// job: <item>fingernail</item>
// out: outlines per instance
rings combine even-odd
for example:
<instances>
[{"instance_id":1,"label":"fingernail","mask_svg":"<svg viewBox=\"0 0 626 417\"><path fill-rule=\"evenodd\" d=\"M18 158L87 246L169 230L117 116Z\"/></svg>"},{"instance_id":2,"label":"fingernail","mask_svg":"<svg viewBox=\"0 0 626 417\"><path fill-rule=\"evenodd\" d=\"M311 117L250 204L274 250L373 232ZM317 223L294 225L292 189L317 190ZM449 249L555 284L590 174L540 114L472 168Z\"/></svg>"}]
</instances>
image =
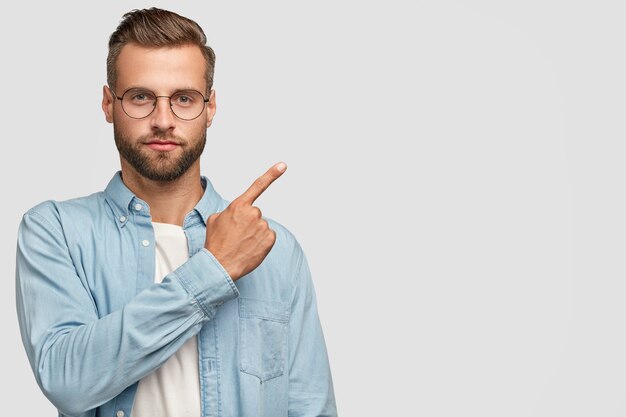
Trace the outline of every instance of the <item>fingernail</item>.
<instances>
[{"instance_id":1,"label":"fingernail","mask_svg":"<svg viewBox=\"0 0 626 417\"><path fill-rule=\"evenodd\" d=\"M280 172L284 172L286 169L286 164L281 162L277 166L278 171Z\"/></svg>"}]
</instances>

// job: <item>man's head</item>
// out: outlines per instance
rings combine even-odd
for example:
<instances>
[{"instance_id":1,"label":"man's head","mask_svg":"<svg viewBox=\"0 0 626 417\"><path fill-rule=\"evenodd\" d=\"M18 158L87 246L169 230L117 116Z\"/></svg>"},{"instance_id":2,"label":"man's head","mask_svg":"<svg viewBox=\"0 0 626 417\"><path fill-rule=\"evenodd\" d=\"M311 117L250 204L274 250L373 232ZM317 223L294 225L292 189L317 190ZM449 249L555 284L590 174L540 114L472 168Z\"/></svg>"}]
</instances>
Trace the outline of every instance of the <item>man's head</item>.
<instances>
[{"instance_id":1,"label":"man's head","mask_svg":"<svg viewBox=\"0 0 626 417\"><path fill-rule=\"evenodd\" d=\"M193 21L168 11L153 8L128 12L110 39L107 66L108 85L103 88L103 108L107 121L114 124L115 143L120 154L123 172L132 171L147 179L158 181L171 181L177 179L193 166L199 171L199 159L206 141L206 130L211 124L215 111L215 94L212 88L215 57L211 48L205 45L206 38L201 28Z\"/></svg>"},{"instance_id":2,"label":"man's head","mask_svg":"<svg viewBox=\"0 0 626 417\"><path fill-rule=\"evenodd\" d=\"M152 8L140 10L134 10L125 14L117 28L109 38L109 50L107 60L107 83L111 88L116 89L117 73L117 61L123 47L131 43L148 48L177 47L184 45L195 45L200 49L206 62L206 96L212 88L215 63L215 55L213 49L206 44L207 39L202 29L195 21L166 10Z\"/></svg>"}]
</instances>

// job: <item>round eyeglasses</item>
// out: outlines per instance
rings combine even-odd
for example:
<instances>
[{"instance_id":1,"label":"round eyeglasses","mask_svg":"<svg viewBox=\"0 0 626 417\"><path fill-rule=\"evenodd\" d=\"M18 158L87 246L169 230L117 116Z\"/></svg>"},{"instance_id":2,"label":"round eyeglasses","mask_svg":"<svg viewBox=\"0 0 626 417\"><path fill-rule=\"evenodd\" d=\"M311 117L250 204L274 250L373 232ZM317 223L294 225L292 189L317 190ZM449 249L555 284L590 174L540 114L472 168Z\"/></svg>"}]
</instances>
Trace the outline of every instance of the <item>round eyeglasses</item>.
<instances>
[{"instance_id":1,"label":"round eyeglasses","mask_svg":"<svg viewBox=\"0 0 626 417\"><path fill-rule=\"evenodd\" d=\"M131 88L123 93L120 98L111 88L113 95L116 99L120 100L123 111L130 117L136 119L141 119L150 115L156 107L158 98L168 98L170 103L170 107L175 116L180 119L188 121L195 119L201 115L209 99L205 98L201 93L195 90L184 90L176 91L172 96L158 96L150 90L138 88Z\"/></svg>"}]
</instances>

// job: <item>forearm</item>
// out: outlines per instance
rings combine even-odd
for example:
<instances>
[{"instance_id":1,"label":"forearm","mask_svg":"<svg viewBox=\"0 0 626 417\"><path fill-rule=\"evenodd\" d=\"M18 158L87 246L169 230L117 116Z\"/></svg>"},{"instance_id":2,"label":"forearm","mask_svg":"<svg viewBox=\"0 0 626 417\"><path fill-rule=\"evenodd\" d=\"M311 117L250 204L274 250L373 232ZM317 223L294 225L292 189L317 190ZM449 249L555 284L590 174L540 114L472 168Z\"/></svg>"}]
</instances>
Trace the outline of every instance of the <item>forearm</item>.
<instances>
[{"instance_id":1,"label":"forearm","mask_svg":"<svg viewBox=\"0 0 626 417\"><path fill-rule=\"evenodd\" d=\"M36 306L30 300L41 297L52 290L38 274L28 274L28 267L18 268L18 282L25 291L18 291L18 310L24 342L37 380L44 393L57 408L69 414L76 414L94 408L116 396L127 387L160 366L187 340L199 331L203 323L210 320L221 303L238 295L236 287L208 252L201 251L180 267L164 278L160 284L155 284L140 293L121 309L101 318L79 306L74 310L68 310L68 304ZM70 299L77 297L73 290L65 288Z\"/></svg>"}]
</instances>

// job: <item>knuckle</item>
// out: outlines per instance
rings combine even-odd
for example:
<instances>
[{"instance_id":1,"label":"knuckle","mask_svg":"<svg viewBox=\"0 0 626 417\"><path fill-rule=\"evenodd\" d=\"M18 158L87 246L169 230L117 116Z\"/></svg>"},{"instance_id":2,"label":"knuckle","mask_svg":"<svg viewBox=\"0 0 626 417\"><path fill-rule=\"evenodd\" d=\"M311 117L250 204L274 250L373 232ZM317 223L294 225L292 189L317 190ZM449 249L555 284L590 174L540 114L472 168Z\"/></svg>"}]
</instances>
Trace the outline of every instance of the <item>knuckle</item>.
<instances>
[{"instance_id":1,"label":"knuckle","mask_svg":"<svg viewBox=\"0 0 626 417\"><path fill-rule=\"evenodd\" d=\"M262 221L258 222L257 221L254 227L255 227L255 232L260 239L263 239L266 232L266 229Z\"/></svg>"},{"instance_id":2,"label":"knuckle","mask_svg":"<svg viewBox=\"0 0 626 417\"><path fill-rule=\"evenodd\" d=\"M266 187L267 181L264 177L260 177L256 180L255 184L261 189L263 189Z\"/></svg>"}]
</instances>

